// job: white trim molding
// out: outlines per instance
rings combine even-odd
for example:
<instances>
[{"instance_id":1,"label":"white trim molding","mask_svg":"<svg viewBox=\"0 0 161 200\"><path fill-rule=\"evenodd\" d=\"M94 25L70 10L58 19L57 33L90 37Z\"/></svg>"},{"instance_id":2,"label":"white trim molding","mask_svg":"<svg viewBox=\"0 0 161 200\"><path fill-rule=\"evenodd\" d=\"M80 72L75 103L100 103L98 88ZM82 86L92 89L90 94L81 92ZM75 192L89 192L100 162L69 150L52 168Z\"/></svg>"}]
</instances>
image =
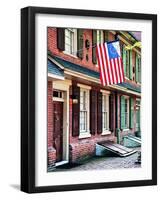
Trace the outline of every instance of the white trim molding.
<instances>
[{"instance_id":1,"label":"white trim molding","mask_svg":"<svg viewBox=\"0 0 161 200\"><path fill-rule=\"evenodd\" d=\"M110 135L111 133L112 132L108 130L104 130L101 134L102 135Z\"/></svg>"},{"instance_id":2,"label":"white trim molding","mask_svg":"<svg viewBox=\"0 0 161 200\"><path fill-rule=\"evenodd\" d=\"M64 81L59 80L55 80L54 82L53 80L53 89L54 89L58 90L63 91L63 98L59 98L53 97L54 100L56 100L56 99L63 102L63 160L59 163L57 164L59 165L69 161L69 129L69 88L71 84L71 81L67 80L62 80Z\"/></svg>"},{"instance_id":3,"label":"white trim molding","mask_svg":"<svg viewBox=\"0 0 161 200\"><path fill-rule=\"evenodd\" d=\"M64 80L64 77L52 74L53 73L48 73L48 77L53 79Z\"/></svg>"},{"instance_id":4,"label":"white trim molding","mask_svg":"<svg viewBox=\"0 0 161 200\"><path fill-rule=\"evenodd\" d=\"M108 96L111 92L110 91L101 89L100 92L102 92L104 94L108 94Z\"/></svg>"},{"instance_id":5,"label":"white trim molding","mask_svg":"<svg viewBox=\"0 0 161 200\"><path fill-rule=\"evenodd\" d=\"M91 134L88 132L80 132L79 137L77 138L82 139L91 137Z\"/></svg>"},{"instance_id":6,"label":"white trim molding","mask_svg":"<svg viewBox=\"0 0 161 200\"><path fill-rule=\"evenodd\" d=\"M83 89L85 89L90 90L91 88L91 86L86 85L77 83L77 86Z\"/></svg>"}]
</instances>

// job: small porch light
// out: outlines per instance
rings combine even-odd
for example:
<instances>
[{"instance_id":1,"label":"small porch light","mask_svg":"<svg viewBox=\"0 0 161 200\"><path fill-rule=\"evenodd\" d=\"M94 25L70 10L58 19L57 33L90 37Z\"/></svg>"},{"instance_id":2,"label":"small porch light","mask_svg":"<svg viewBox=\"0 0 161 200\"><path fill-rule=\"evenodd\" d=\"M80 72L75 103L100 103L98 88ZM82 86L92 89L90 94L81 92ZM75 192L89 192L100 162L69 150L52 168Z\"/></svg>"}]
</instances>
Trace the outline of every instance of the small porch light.
<instances>
[{"instance_id":1,"label":"small porch light","mask_svg":"<svg viewBox=\"0 0 161 200\"><path fill-rule=\"evenodd\" d=\"M71 95L72 103L74 104L78 104L78 100L76 96L77 95Z\"/></svg>"}]
</instances>

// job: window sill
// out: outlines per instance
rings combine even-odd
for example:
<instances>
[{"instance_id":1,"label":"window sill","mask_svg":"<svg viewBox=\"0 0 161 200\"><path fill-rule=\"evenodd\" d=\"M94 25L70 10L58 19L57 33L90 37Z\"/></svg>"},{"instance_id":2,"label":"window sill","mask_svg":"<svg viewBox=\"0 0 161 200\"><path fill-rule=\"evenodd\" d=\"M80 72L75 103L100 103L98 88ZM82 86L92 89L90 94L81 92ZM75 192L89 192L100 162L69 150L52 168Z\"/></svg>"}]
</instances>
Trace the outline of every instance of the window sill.
<instances>
[{"instance_id":1,"label":"window sill","mask_svg":"<svg viewBox=\"0 0 161 200\"><path fill-rule=\"evenodd\" d=\"M87 138L91 137L91 134L88 132L82 132L81 134L80 132L79 139Z\"/></svg>"},{"instance_id":2,"label":"window sill","mask_svg":"<svg viewBox=\"0 0 161 200\"><path fill-rule=\"evenodd\" d=\"M70 53L66 51L63 51L63 53L70 56L74 58L79 58L77 56Z\"/></svg>"},{"instance_id":3,"label":"window sill","mask_svg":"<svg viewBox=\"0 0 161 200\"><path fill-rule=\"evenodd\" d=\"M111 133L112 132L108 130L104 130L101 135L104 135L102 136L106 135L110 135Z\"/></svg>"},{"instance_id":4,"label":"window sill","mask_svg":"<svg viewBox=\"0 0 161 200\"><path fill-rule=\"evenodd\" d=\"M121 131L129 131L131 129L128 128L126 128Z\"/></svg>"}]
</instances>

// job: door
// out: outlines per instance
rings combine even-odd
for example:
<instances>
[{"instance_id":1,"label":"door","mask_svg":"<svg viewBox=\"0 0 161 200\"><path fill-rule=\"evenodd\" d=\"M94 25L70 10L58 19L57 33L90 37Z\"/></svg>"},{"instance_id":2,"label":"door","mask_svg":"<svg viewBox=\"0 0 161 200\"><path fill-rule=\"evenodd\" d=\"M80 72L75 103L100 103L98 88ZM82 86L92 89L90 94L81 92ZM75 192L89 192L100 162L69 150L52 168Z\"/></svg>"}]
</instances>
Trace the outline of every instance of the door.
<instances>
[{"instance_id":1,"label":"door","mask_svg":"<svg viewBox=\"0 0 161 200\"><path fill-rule=\"evenodd\" d=\"M53 139L54 143L53 146L55 147L56 151L56 162L62 161L63 147L63 102L54 101L53 104Z\"/></svg>"}]
</instances>

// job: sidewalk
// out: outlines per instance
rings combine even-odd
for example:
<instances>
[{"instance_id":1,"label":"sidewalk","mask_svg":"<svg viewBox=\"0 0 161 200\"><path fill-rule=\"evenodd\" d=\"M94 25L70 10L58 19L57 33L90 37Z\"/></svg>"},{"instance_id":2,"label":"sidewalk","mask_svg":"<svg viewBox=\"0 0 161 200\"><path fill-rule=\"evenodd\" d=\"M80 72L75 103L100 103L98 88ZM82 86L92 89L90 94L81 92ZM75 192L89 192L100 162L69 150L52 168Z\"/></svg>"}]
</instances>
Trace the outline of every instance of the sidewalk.
<instances>
[{"instance_id":1,"label":"sidewalk","mask_svg":"<svg viewBox=\"0 0 161 200\"><path fill-rule=\"evenodd\" d=\"M135 163L137 159L138 155L137 151L136 153L133 154L129 156L125 157L96 157L96 156L90 159L83 164L82 164L78 166L66 169L65 169L62 168L57 171L72 171L89 170L112 169L130 168L138 168L142 166L140 164Z\"/></svg>"}]
</instances>

